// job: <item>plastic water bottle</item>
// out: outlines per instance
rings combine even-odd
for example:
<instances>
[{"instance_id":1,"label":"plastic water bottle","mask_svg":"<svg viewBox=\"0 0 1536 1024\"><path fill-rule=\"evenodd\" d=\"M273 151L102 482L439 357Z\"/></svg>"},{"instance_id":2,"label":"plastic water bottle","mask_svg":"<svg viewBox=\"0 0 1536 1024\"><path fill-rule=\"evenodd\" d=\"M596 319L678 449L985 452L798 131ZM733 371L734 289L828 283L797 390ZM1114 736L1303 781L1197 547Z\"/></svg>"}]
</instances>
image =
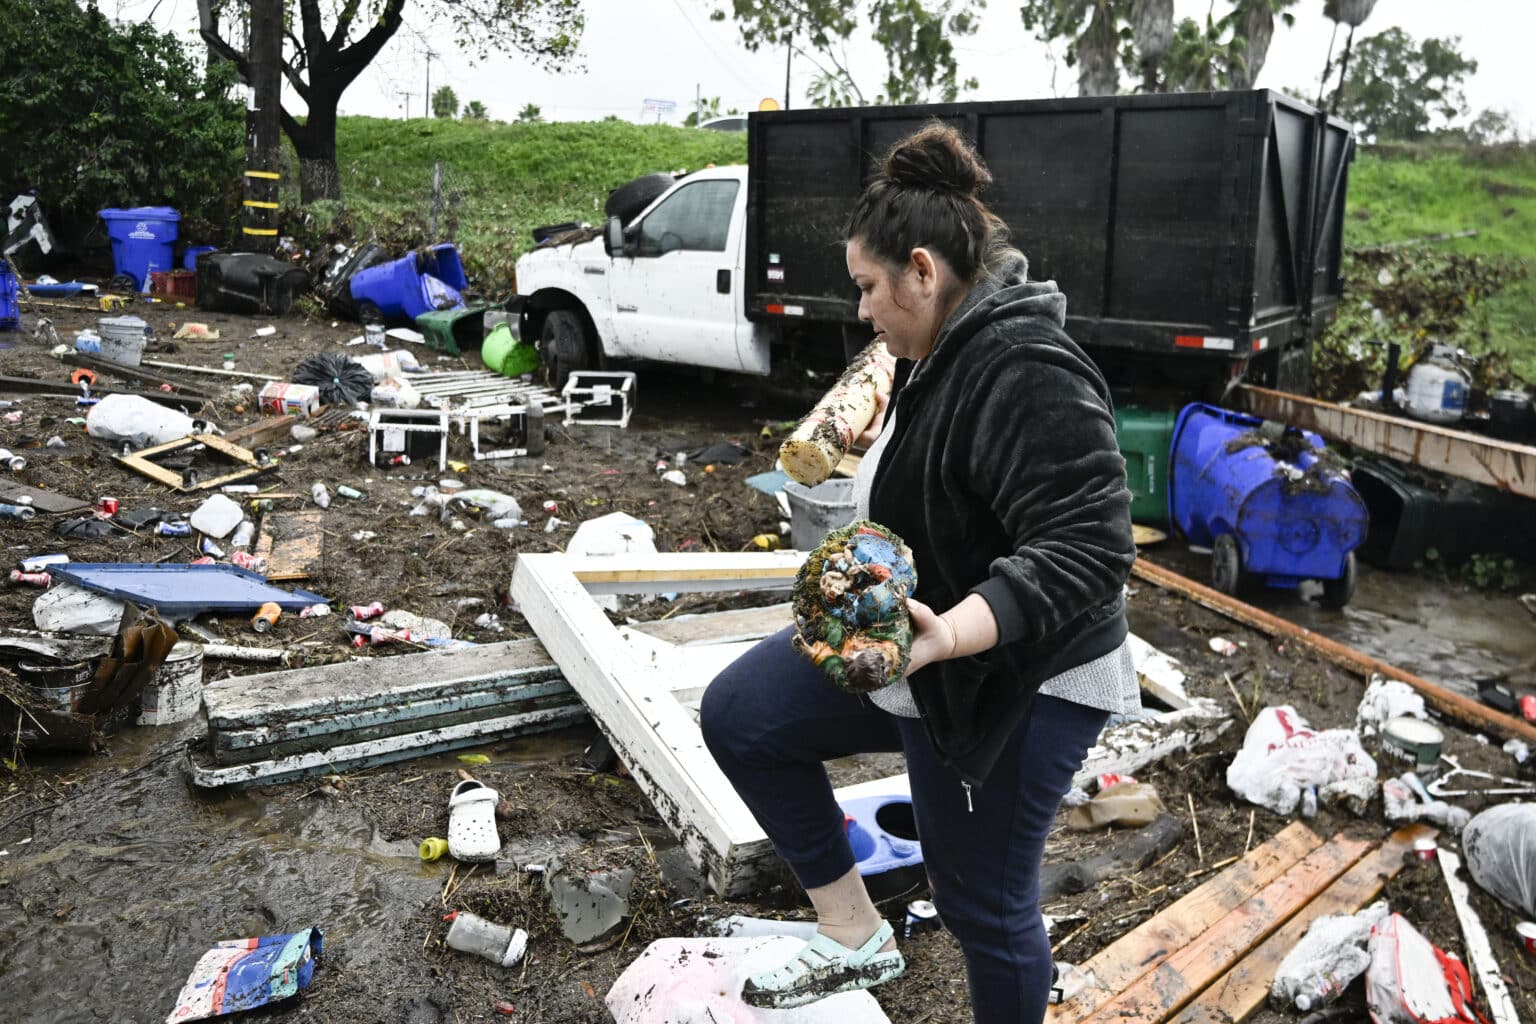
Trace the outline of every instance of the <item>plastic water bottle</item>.
<instances>
[{"instance_id":1,"label":"plastic water bottle","mask_svg":"<svg viewBox=\"0 0 1536 1024\"><path fill-rule=\"evenodd\" d=\"M528 935L524 930L488 921L472 913L460 911L453 915L446 941L450 948L479 955L504 967L513 966L523 955L526 949Z\"/></svg>"},{"instance_id":2,"label":"plastic water bottle","mask_svg":"<svg viewBox=\"0 0 1536 1024\"><path fill-rule=\"evenodd\" d=\"M1313 976L1303 983L1294 1000L1296 1008L1302 1011L1308 1011L1325 1005L1336 999L1344 991L1345 983L1330 971Z\"/></svg>"},{"instance_id":3,"label":"plastic water bottle","mask_svg":"<svg viewBox=\"0 0 1536 1024\"><path fill-rule=\"evenodd\" d=\"M331 502L331 498L329 492L323 482L317 482L313 485L311 493L314 503L323 509L328 508Z\"/></svg>"},{"instance_id":4,"label":"plastic water bottle","mask_svg":"<svg viewBox=\"0 0 1536 1024\"><path fill-rule=\"evenodd\" d=\"M249 518L241 521L235 530L230 540L230 546L234 549L244 549L249 548L254 539L255 531L254 523Z\"/></svg>"}]
</instances>

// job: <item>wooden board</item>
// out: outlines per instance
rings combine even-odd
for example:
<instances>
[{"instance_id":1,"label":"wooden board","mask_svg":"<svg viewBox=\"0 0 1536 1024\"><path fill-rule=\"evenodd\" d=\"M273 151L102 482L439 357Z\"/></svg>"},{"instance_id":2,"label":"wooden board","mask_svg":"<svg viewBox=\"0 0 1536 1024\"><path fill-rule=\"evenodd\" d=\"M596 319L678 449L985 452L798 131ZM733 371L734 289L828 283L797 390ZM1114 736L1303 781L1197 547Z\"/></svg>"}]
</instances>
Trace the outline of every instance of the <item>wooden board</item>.
<instances>
[{"instance_id":1,"label":"wooden board","mask_svg":"<svg viewBox=\"0 0 1536 1024\"><path fill-rule=\"evenodd\" d=\"M269 512L262 517L261 532L253 553L266 561L265 576L272 581L308 580L319 568L323 551L322 509L307 509L299 512Z\"/></svg>"},{"instance_id":2,"label":"wooden board","mask_svg":"<svg viewBox=\"0 0 1536 1024\"><path fill-rule=\"evenodd\" d=\"M183 493L212 489L241 481L265 471L267 467L260 465L252 452L215 435L205 434L194 434L189 436L115 457L120 464L173 490ZM185 472L167 469L154 462L153 457L200 447L224 456L236 465L219 475L199 476L197 483L187 486Z\"/></svg>"},{"instance_id":3,"label":"wooden board","mask_svg":"<svg viewBox=\"0 0 1536 1024\"><path fill-rule=\"evenodd\" d=\"M1519 1024L1520 1017L1491 946L1487 933L1470 902L1468 885L1457 874L1461 862L1460 857L1452 851L1441 849L1437 855L1465 940L1471 976L1482 985L1488 1017L1495 1024Z\"/></svg>"},{"instance_id":4,"label":"wooden board","mask_svg":"<svg viewBox=\"0 0 1536 1024\"><path fill-rule=\"evenodd\" d=\"M672 553L576 557L558 556L567 562L569 571L588 592L595 594L647 594L683 592L770 590L788 590L806 556L804 552L782 551L762 554L701 553Z\"/></svg>"},{"instance_id":5,"label":"wooden board","mask_svg":"<svg viewBox=\"0 0 1536 1024\"><path fill-rule=\"evenodd\" d=\"M295 424L307 422L300 417L291 415L267 416L227 431L224 436L230 443L254 448L266 446L289 437L292 428ZM326 412L326 407L320 406L315 410L314 419Z\"/></svg>"},{"instance_id":6,"label":"wooden board","mask_svg":"<svg viewBox=\"0 0 1536 1024\"><path fill-rule=\"evenodd\" d=\"M1369 851L1370 842L1337 836L1309 854L1260 891L1231 910L1184 947L1167 956L1120 993L1101 1005L1093 1014L1080 1018L1085 1024L1124 1024L1125 1020L1160 1021L1181 1009L1230 966L1234 959L1253 949Z\"/></svg>"},{"instance_id":7,"label":"wooden board","mask_svg":"<svg viewBox=\"0 0 1536 1024\"><path fill-rule=\"evenodd\" d=\"M66 513L91 508L91 504L56 492L38 489L7 478L0 478L0 501L11 504L19 504L18 498L30 498L29 504L41 512L52 513ZM30 453L22 450L21 455L30 458Z\"/></svg>"},{"instance_id":8,"label":"wooden board","mask_svg":"<svg viewBox=\"0 0 1536 1024\"><path fill-rule=\"evenodd\" d=\"M1299 821L1292 824L1235 863L1184 896L1168 910L1142 923L1079 966L1094 977L1094 984L1071 999L1048 1009L1047 1021L1063 1023L1084 1018L1158 964L1186 946L1231 911L1236 909L1324 843L1323 839Z\"/></svg>"},{"instance_id":9,"label":"wooden board","mask_svg":"<svg viewBox=\"0 0 1536 1024\"><path fill-rule=\"evenodd\" d=\"M1231 1024L1244 1018L1266 1001L1277 967L1317 918L1330 914L1353 913L1371 902L1383 889L1385 882L1401 870L1416 838L1436 835L1434 827L1414 823L1392 833L1383 843L1355 864L1280 928L1213 982L1173 1019L1180 1024Z\"/></svg>"}]
</instances>

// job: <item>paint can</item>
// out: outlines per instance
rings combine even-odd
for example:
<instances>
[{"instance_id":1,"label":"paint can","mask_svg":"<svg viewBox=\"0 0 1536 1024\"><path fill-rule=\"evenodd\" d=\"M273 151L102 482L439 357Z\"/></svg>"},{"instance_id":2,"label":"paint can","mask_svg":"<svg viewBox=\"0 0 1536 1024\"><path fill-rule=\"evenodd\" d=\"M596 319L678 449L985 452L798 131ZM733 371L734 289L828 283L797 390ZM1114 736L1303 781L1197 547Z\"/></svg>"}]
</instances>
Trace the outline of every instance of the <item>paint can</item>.
<instances>
[{"instance_id":1,"label":"paint can","mask_svg":"<svg viewBox=\"0 0 1536 1024\"><path fill-rule=\"evenodd\" d=\"M203 690L203 653L201 645L185 642L177 642L140 694L140 713L136 724L145 725L163 725L176 723L195 717L201 705Z\"/></svg>"},{"instance_id":2,"label":"paint can","mask_svg":"<svg viewBox=\"0 0 1536 1024\"><path fill-rule=\"evenodd\" d=\"M36 695L50 710L73 714L92 685L94 674L94 663L87 661L65 664L21 661L16 665L17 676L32 686Z\"/></svg>"},{"instance_id":3,"label":"paint can","mask_svg":"<svg viewBox=\"0 0 1536 1024\"><path fill-rule=\"evenodd\" d=\"M1422 719L1410 716L1400 716L1391 719L1384 725L1382 735L1385 751L1397 759L1414 765L1414 771L1423 778L1433 778L1437 773L1444 735L1437 727Z\"/></svg>"},{"instance_id":4,"label":"paint can","mask_svg":"<svg viewBox=\"0 0 1536 1024\"><path fill-rule=\"evenodd\" d=\"M1415 858L1423 863L1437 859L1438 848L1436 840L1432 837L1425 836L1415 840L1412 847Z\"/></svg>"},{"instance_id":5,"label":"paint can","mask_svg":"<svg viewBox=\"0 0 1536 1024\"><path fill-rule=\"evenodd\" d=\"M1536 922L1524 921L1517 924L1515 928L1516 934L1525 950L1531 957L1536 958Z\"/></svg>"},{"instance_id":6,"label":"paint can","mask_svg":"<svg viewBox=\"0 0 1536 1024\"><path fill-rule=\"evenodd\" d=\"M916 900L908 903L903 934L904 939L910 939L914 933L927 930L937 930L939 922L936 906L929 900Z\"/></svg>"}]
</instances>

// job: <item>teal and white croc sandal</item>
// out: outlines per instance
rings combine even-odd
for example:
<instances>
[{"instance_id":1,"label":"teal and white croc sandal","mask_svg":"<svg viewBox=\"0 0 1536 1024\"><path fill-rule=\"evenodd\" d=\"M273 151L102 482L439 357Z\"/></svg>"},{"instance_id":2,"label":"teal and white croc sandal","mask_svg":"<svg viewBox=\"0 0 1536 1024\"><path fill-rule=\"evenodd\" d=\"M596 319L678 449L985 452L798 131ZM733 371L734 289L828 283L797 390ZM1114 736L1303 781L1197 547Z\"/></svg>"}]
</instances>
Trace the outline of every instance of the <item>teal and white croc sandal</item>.
<instances>
[{"instance_id":1,"label":"teal and white croc sandal","mask_svg":"<svg viewBox=\"0 0 1536 1024\"><path fill-rule=\"evenodd\" d=\"M744 984L741 999L749 1005L761 1008L791 1008L807 1004L841 992L868 988L892 980L904 971L906 961L899 950L881 951L881 947L893 937L893 930L889 922L884 922L871 938L858 949L851 949L818 932L790 961L780 967L754 975Z\"/></svg>"}]
</instances>

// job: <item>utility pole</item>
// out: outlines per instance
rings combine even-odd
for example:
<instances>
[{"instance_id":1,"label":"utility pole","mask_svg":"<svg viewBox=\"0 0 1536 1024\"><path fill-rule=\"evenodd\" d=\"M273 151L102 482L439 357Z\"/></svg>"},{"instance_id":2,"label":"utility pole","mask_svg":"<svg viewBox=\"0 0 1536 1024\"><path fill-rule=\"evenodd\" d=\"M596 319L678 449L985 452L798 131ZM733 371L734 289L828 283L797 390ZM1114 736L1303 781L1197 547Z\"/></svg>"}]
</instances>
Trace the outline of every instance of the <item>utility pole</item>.
<instances>
[{"instance_id":1,"label":"utility pole","mask_svg":"<svg viewBox=\"0 0 1536 1024\"><path fill-rule=\"evenodd\" d=\"M279 159L281 134L280 109L280 73L282 46L283 0L251 0L249 42L251 67L247 121L247 162L242 234L245 245L254 251L271 252L276 243L280 185Z\"/></svg>"},{"instance_id":2,"label":"utility pole","mask_svg":"<svg viewBox=\"0 0 1536 1024\"><path fill-rule=\"evenodd\" d=\"M425 71L426 69L424 116L430 119L432 115L431 104L430 68L433 54L429 47L426 52Z\"/></svg>"},{"instance_id":3,"label":"utility pole","mask_svg":"<svg viewBox=\"0 0 1536 1024\"><path fill-rule=\"evenodd\" d=\"M695 111L696 120L695 127L702 127L703 118L702 115L702 103L701 84L696 83L696 113Z\"/></svg>"},{"instance_id":4,"label":"utility pole","mask_svg":"<svg viewBox=\"0 0 1536 1024\"><path fill-rule=\"evenodd\" d=\"M784 109L786 110L790 109L790 74L793 49L792 34L787 41L786 52L785 90Z\"/></svg>"}]
</instances>

